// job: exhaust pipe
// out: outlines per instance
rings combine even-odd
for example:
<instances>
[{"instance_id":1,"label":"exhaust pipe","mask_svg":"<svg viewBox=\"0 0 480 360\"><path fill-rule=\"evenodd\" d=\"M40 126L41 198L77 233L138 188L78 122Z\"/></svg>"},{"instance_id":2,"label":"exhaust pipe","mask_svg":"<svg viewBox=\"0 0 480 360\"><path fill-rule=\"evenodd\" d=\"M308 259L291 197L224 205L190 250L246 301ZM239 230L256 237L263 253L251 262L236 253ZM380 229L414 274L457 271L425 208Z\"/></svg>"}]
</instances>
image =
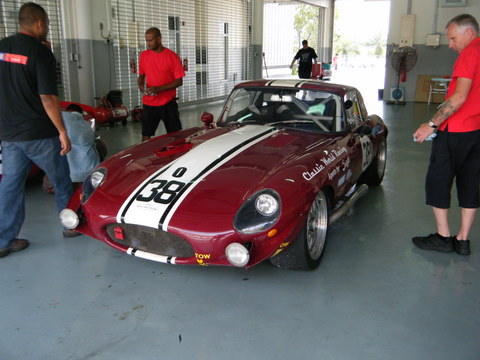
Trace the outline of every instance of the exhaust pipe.
<instances>
[{"instance_id":1,"label":"exhaust pipe","mask_svg":"<svg viewBox=\"0 0 480 360\"><path fill-rule=\"evenodd\" d=\"M354 190L353 194L349 196L347 200L336 210L330 215L329 220L329 225L333 224L336 221L344 215L345 215L348 210L355 204L357 200L368 192L368 186L365 184L361 184L358 188Z\"/></svg>"}]
</instances>

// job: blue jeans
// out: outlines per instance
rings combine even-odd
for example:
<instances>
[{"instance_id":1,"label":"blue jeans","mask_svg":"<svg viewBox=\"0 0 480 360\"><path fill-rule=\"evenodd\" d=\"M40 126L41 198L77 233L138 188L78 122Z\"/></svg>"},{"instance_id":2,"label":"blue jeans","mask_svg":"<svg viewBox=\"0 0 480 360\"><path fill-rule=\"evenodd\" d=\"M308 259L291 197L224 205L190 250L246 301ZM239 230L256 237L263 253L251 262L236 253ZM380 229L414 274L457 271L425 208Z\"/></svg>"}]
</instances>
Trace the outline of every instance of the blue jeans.
<instances>
[{"instance_id":1,"label":"blue jeans","mask_svg":"<svg viewBox=\"0 0 480 360\"><path fill-rule=\"evenodd\" d=\"M3 175L0 181L0 249L6 249L11 242L17 238L23 224L25 215L25 184L27 176L33 162L45 172L51 181L55 191L56 207L59 212L66 207L73 192L68 163L66 156L60 155L61 147L58 137L38 140L13 142L7 141L1 141L2 151L2 167Z\"/></svg>"}]
</instances>

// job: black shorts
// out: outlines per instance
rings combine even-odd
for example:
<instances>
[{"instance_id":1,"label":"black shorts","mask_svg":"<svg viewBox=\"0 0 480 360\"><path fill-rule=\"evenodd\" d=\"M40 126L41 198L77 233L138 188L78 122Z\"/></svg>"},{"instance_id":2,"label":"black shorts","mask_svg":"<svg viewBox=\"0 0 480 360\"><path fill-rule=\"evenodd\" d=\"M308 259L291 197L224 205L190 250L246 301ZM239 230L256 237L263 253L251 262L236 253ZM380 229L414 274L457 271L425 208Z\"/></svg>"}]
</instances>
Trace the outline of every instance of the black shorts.
<instances>
[{"instance_id":1,"label":"black shorts","mask_svg":"<svg viewBox=\"0 0 480 360\"><path fill-rule=\"evenodd\" d=\"M310 67L299 67L299 78L304 79L309 79L311 78L312 68Z\"/></svg>"},{"instance_id":2,"label":"black shorts","mask_svg":"<svg viewBox=\"0 0 480 360\"><path fill-rule=\"evenodd\" d=\"M154 136L160 121L163 120L167 133L174 132L182 129L182 128L179 116L178 107L176 100L173 100L168 103L162 106L155 106L143 105L142 118L142 136Z\"/></svg>"},{"instance_id":3,"label":"black shorts","mask_svg":"<svg viewBox=\"0 0 480 360\"><path fill-rule=\"evenodd\" d=\"M480 205L479 187L480 177L480 130L461 133L454 133L443 131L438 131L436 137L433 141L429 167L426 178L426 203L434 207L446 209L450 207L450 194L452 185L455 178L459 206L463 208L478 208Z\"/></svg>"}]
</instances>

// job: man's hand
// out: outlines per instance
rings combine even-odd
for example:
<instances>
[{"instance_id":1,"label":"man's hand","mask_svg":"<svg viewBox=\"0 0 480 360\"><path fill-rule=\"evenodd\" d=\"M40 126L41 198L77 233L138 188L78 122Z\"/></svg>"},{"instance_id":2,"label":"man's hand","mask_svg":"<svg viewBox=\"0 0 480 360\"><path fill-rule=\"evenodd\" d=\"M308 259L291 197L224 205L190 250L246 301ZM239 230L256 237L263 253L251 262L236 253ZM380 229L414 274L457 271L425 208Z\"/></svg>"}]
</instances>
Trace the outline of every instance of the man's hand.
<instances>
[{"instance_id":1,"label":"man's hand","mask_svg":"<svg viewBox=\"0 0 480 360\"><path fill-rule=\"evenodd\" d=\"M429 136L433 133L435 129L429 126L428 123L423 123L416 131L413 135L414 139L419 143L421 143Z\"/></svg>"},{"instance_id":2,"label":"man's hand","mask_svg":"<svg viewBox=\"0 0 480 360\"><path fill-rule=\"evenodd\" d=\"M61 149L60 154L62 155L66 155L71 149L71 143L69 138L68 137L66 132L59 134L59 138L61 145Z\"/></svg>"}]
</instances>

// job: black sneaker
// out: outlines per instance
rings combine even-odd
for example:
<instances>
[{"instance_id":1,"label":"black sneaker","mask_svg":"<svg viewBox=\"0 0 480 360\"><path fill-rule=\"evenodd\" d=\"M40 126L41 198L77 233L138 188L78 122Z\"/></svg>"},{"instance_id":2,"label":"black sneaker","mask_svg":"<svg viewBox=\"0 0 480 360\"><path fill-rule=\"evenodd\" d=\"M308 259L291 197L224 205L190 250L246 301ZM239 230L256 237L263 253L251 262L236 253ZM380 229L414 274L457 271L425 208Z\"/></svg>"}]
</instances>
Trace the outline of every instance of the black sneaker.
<instances>
[{"instance_id":1,"label":"black sneaker","mask_svg":"<svg viewBox=\"0 0 480 360\"><path fill-rule=\"evenodd\" d=\"M470 250L470 240L457 240L456 237L453 237L453 245L456 252L460 255L470 255L471 251Z\"/></svg>"},{"instance_id":2,"label":"black sneaker","mask_svg":"<svg viewBox=\"0 0 480 360\"><path fill-rule=\"evenodd\" d=\"M423 237L416 237L412 238L413 243L420 249L440 251L441 252L453 252L453 242L451 237L444 237L436 233Z\"/></svg>"}]
</instances>

